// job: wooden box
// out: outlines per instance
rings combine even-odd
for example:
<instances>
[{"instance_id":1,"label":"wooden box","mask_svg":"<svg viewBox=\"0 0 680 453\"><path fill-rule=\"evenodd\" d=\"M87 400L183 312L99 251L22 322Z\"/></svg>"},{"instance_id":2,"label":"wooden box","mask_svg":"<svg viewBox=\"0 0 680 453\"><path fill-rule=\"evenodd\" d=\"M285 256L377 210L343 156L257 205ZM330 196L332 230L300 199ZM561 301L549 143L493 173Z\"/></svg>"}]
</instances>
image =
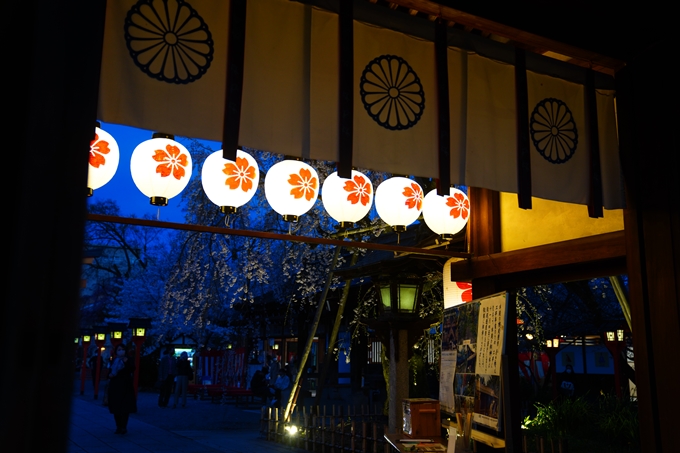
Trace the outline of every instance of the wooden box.
<instances>
[{"instance_id":1,"label":"wooden box","mask_svg":"<svg viewBox=\"0 0 680 453\"><path fill-rule=\"evenodd\" d=\"M403 433L410 438L422 438L439 437L441 434L440 403L438 400L427 398L409 398L403 400L402 404L403 408Z\"/></svg>"}]
</instances>

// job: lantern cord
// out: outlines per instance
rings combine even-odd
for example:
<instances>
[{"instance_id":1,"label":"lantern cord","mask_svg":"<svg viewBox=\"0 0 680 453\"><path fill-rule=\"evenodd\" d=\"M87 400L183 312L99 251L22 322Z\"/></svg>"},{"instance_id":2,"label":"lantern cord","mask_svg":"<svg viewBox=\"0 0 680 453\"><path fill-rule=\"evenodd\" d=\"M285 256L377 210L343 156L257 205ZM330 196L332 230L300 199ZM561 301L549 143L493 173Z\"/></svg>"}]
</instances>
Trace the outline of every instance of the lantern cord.
<instances>
[{"instance_id":1,"label":"lantern cord","mask_svg":"<svg viewBox=\"0 0 680 453\"><path fill-rule=\"evenodd\" d=\"M230 215L225 215L224 222L226 228L231 228L230 223Z\"/></svg>"},{"instance_id":2,"label":"lantern cord","mask_svg":"<svg viewBox=\"0 0 680 453\"><path fill-rule=\"evenodd\" d=\"M155 220L160 221L160 207L158 207L157 210L157 219Z\"/></svg>"}]
</instances>

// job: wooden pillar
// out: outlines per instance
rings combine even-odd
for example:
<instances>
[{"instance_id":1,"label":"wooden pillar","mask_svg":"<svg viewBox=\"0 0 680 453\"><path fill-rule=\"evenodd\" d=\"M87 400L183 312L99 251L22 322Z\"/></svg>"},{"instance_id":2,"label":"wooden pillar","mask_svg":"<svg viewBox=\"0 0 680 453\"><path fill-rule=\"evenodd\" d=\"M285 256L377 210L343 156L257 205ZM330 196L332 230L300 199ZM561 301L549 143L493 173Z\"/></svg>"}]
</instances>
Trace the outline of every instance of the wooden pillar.
<instances>
[{"instance_id":1,"label":"wooden pillar","mask_svg":"<svg viewBox=\"0 0 680 453\"><path fill-rule=\"evenodd\" d=\"M472 187L469 187L470 213L469 232L470 230L470 252L476 257L497 253L501 252L500 227L500 193L491 190Z\"/></svg>"},{"instance_id":2,"label":"wooden pillar","mask_svg":"<svg viewBox=\"0 0 680 453\"><path fill-rule=\"evenodd\" d=\"M400 432L402 428L402 400L409 397L409 371L408 354L409 350L408 337L408 331L403 329L390 329L390 336L389 391L389 400L388 429L390 433Z\"/></svg>"},{"instance_id":3,"label":"wooden pillar","mask_svg":"<svg viewBox=\"0 0 680 453\"><path fill-rule=\"evenodd\" d=\"M672 49L669 40L646 49L617 74L617 102L622 166L626 184L628 205L624 215L633 340L635 355L640 431L643 451L669 452L677 450L676 418L680 400L675 378L680 374L678 346L680 341L680 216L677 140L674 133L676 115L667 110L672 88L676 83L668 54ZM667 94L661 87L670 87Z\"/></svg>"},{"instance_id":4,"label":"wooden pillar","mask_svg":"<svg viewBox=\"0 0 680 453\"><path fill-rule=\"evenodd\" d=\"M469 197L471 205L470 211L471 213L469 226L470 238L470 251L473 257L479 257L501 252L500 229L500 193L491 190L469 187ZM494 278L473 279L473 297L478 298L487 296L498 292L497 284Z\"/></svg>"},{"instance_id":5,"label":"wooden pillar","mask_svg":"<svg viewBox=\"0 0 680 453\"><path fill-rule=\"evenodd\" d=\"M3 366L6 371L0 378L0 385L7 390L0 403L0 412L4 421L0 426L0 438L12 439L13 451L39 451L47 439L53 451L65 451L74 381L73 339L77 331L89 147L94 133L104 20L105 1L101 0L62 3L43 0L6 4L5 17L21 18L21 37L6 48L12 69L6 72L5 86L12 94L5 97L4 129L9 143L5 142L7 180L10 184L3 209L6 231L6 259L9 264L0 312L0 333L4 351Z\"/></svg>"}]
</instances>

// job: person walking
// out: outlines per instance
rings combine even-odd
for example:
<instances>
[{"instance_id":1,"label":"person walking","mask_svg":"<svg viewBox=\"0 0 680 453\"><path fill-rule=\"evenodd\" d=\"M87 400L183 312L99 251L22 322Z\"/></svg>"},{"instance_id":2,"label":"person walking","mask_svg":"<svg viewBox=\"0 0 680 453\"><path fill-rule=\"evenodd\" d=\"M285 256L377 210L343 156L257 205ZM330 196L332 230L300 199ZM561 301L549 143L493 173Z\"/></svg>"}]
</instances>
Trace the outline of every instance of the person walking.
<instances>
[{"instance_id":1,"label":"person walking","mask_svg":"<svg viewBox=\"0 0 680 453\"><path fill-rule=\"evenodd\" d=\"M253 376L250 383L250 389L253 393L255 397L260 398L264 402L266 401L267 391L267 382L266 373L268 373L268 369L265 370L266 366L261 369L256 371Z\"/></svg>"},{"instance_id":2,"label":"person walking","mask_svg":"<svg viewBox=\"0 0 680 453\"><path fill-rule=\"evenodd\" d=\"M130 413L137 411L136 398L133 381L134 369L134 361L127 356L128 348L122 343L116 346L114 358L109 375L108 398L109 413L113 414L116 425L116 434L123 434L127 433L127 426Z\"/></svg>"},{"instance_id":3,"label":"person walking","mask_svg":"<svg viewBox=\"0 0 680 453\"><path fill-rule=\"evenodd\" d=\"M193 371L190 363L188 359L188 354L184 351L180 354L180 358L177 362L177 370L175 386L175 392L173 408L176 408L181 395L182 398L182 407L186 407L186 401L188 385L189 380L193 379Z\"/></svg>"},{"instance_id":4,"label":"person walking","mask_svg":"<svg viewBox=\"0 0 680 453\"><path fill-rule=\"evenodd\" d=\"M269 389L270 393L273 397L271 403L271 407L278 408L282 408L282 401L285 406L288 402L288 398L290 391L291 380L286 367L279 369L275 382Z\"/></svg>"},{"instance_id":5,"label":"person walking","mask_svg":"<svg viewBox=\"0 0 680 453\"><path fill-rule=\"evenodd\" d=\"M167 407L169 403L172 394L174 381L177 370L177 362L174 356L175 352L173 346L167 345L161 358L159 366L158 378L160 383L160 392L158 400L158 405L161 407Z\"/></svg>"}]
</instances>

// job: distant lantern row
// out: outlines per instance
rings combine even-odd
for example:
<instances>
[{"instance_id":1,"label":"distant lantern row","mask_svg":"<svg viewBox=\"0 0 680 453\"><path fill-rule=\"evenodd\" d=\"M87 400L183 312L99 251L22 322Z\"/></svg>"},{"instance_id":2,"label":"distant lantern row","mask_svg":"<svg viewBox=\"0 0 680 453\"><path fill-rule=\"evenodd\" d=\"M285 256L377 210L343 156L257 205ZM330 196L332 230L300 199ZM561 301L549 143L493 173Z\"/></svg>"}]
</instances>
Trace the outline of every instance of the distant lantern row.
<instances>
[{"instance_id":1,"label":"distant lantern row","mask_svg":"<svg viewBox=\"0 0 680 453\"><path fill-rule=\"evenodd\" d=\"M392 177L380 184L375 191L368 177L353 169L349 179L339 177L336 171L327 177L322 186L322 202L327 213L344 227L359 221L368 214L374 201L379 217L396 231L403 231L423 214L424 221L432 231L444 237L450 237L463 229L469 218L469 200L465 193L455 188L450 188L448 195L440 196L433 190L423 197L423 190L417 182L404 177ZM133 151L130 164L133 181L140 191L150 199L151 205L166 206L169 199L181 193L189 182L192 171L192 160L189 151L170 135L155 133L152 139L142 142ZM220 150L208 156L202 167L201 180L206 196L226 214L233 213L251 200L257 190L260 174L258 165L254 158L241 150L237 151L235 162L222 157L224 151ZM288 221L295 221L313 207L319 195L319 178L315 169L301 160L285 160L272 166L264 181L265 196L272 209ZM95 139L91 142L88 181L88 196L110 181L116 172L119 161L119 149L115 139L101 128L95 127Z\"/></svg>"}]
</instances>

